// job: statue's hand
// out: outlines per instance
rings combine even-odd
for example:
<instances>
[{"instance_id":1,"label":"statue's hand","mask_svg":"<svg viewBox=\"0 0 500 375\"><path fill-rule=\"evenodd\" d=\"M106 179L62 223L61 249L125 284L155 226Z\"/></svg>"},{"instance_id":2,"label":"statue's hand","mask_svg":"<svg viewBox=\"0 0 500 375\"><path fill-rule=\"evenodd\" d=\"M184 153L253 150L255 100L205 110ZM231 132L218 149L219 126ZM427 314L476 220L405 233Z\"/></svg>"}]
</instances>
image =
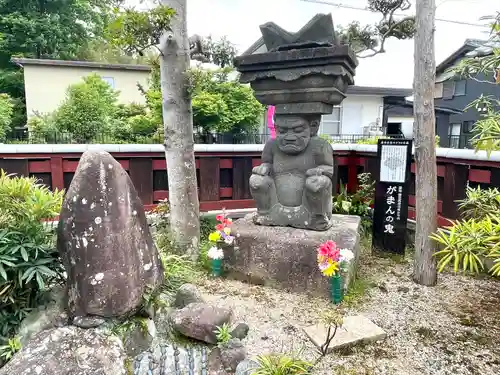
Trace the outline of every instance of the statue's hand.
<instances>
[{"instance_id":1,"label":"statue's hand","mask_svg":"<svg viewBox=\"0 0 500 375\"><path fill-rule=\"evenodd\" d=\"M306 171L306 177L317 176L322 176L323 174L323 173L322 169L318 168L313 168Z\"/></svg>"},{"instance_id":2,"label":"statue's hand","mask_svg":"<svg viewBox=\"0 0 500 375\"><path fill-rule=\"evenodd\" d=\"M262 176L266 176L270 175L271 171L271 165L266 163L264 163L260 165L253 168L252 173L258 175Z\"/></svg>"},{"instance_id":3,"label":"statue's hand","mask_svg":"<svg viewBox=\"0 0 500 375\"><path fill-rule=\"evenodd\" d=\"M315 193L326 188L330 182L329 178L325 176L321 176L315 175L306 179L306 187L311 191Z\"/></svg>"}]
</instances>

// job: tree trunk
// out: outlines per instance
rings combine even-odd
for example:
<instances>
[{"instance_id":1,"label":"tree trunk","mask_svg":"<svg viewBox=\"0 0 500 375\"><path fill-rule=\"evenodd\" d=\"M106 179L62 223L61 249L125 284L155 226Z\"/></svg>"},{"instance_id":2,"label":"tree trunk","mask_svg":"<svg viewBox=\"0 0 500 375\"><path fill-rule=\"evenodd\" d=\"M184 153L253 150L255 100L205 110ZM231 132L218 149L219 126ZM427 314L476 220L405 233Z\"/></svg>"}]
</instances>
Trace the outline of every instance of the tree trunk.
<instances>
[{"instance_id":1,"label":"tree trunk","mask_svg":"<svg viewBox=\"0 0 500 375\"><path fill-rule=\"evenodd\" d=\"M171 229L174 241L185 248L187 253L195 260L198 255L198 250L200 233L199 216L199 205L194 152L193 127L191 99L187 89L188 83L186 74L190 64L189 46L187 32L186 16L187 0L162 0L163 5L173 8L176 13L171 22L171 32L167 32L162 39L161 48L160 65L161 87L163 101L162 106L165 140L165 150L168 176Z\"/></svg>"},{"instance_id":2,"label":"tree trunk","mask_svg":"<svg viewBox=\"0 0 500 375\"><path fill-rule=\"evenodd\" d=\"M435 246L429 235L437 230L437 174L435 140L435 121L434 98L435 72L434 32L435 14L435 0L416 0L416 28L414 58L414 98L415 132L416 191L416 223L415 246L415 258L413 280L419 284L430 286L435 285L437 281L436 260L434 256Z\"/></svg>"}]
</instances>

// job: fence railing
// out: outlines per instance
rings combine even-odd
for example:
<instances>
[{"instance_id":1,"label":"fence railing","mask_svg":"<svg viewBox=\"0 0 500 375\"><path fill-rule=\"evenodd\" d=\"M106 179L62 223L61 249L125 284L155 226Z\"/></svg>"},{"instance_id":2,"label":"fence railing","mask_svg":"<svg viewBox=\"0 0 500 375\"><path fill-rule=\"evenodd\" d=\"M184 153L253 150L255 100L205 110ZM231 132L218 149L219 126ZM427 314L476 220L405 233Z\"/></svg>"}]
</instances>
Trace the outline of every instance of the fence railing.
<instances>
[{"instance_id":1,"label":"fence railing","mask_svg":"<svg viewBox=\"0 0 500 375\"><path fill-rule=\"evenodd\" d=\"M47 131L41 132L24 129L18 129L8 135L5 143L10 144L132 144L164 144L163 135L159 134L145 136L137 135L126 138L122 135L105 132L100 132L91 136L76 136L68 132L52 131ZM260 134L206 133L194 133L194 142L198 144L265 144L270 137L270 134ZM366 143L376 144L375 136L361 134L322 134L321 136L329 140L333 143ZM439 145L442 147L460 149L469 149L474 147L471 144L472 134L463 134L461 135L451 135L445 138L440 139ZM404 138L404 135L384 135L381 137Z\"/></svg>"},{"instance_id":2,"label":"fence railing","mask_svg":"<svg viewBox=\"0 0 500 375\"><path fill-rule=\"evenodd\" d=\"M142 135L129 136L125 139L122 135L106 132L102 132L89 136L76 136L70 132L50 131L29 131L25 129L15 131L8 136L5 143L10 144L127 144L131 143L136 144L164 144L163 135L159 134L150 135L146 136ZM193 136L195 144L265 144L270 137L270 134L244 134L222 133L195 133ZM358 143L369 139L374 140L373 136L361 134L322 134L321 136L326 138L335 143ZM399 138L404 137L401 135L387 135L386 137Z\"/></svg>"},{"instance_id":3,"label":"fence railing","mask_svg":"<svg viewBox=\"0 0 500 375\"><path fill-rule=\"evenodd\" d=\"M445 147L459 149L469 149L473 148L472 144L471 143L473 136L472 134L464 134L460 135L451 135L444 139L440 141L440 145L441 147Z\"/></svg>"}]
</instances>

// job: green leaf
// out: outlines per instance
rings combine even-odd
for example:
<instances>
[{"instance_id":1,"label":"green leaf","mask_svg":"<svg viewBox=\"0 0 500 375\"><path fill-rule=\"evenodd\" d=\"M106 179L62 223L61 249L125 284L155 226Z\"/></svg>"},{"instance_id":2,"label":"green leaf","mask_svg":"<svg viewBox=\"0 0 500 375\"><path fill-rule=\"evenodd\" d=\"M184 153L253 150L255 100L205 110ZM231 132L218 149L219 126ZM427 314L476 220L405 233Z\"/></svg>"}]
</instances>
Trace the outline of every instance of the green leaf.
<instances>
[{"instance_id":1,"label":"green leaf","mask_svg":"<svg viewBox=\"0 0 500 375\"><path fill-rule=\"evenodd\" d=\"M2 276L2 278L6 281L8 281L8 278L5 270L2 264L0 262L0 276Z\"/></svg>"},{"instance_id":2,"label":"green leaf","mask_svg":"<svg viewBox=\"0 0 500 375\"><path fill-rule=\"evenodd\" d=\"M28 260L28 254L25 248L23 246L21 249L21 254L24 261L27 262Z\"/></svg>"}]
</instances>

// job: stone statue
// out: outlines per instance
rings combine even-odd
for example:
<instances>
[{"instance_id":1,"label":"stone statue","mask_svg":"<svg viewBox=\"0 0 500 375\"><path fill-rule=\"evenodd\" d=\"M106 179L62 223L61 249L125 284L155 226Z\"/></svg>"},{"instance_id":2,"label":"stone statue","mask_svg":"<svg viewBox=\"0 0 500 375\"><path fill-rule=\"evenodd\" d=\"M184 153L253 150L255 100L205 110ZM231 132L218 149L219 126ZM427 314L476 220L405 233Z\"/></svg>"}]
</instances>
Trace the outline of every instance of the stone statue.
<instances>
[{"instance_id":1,"label":"stone statue","mask_svg":"<svg viewBox=\"0 0 500 375\"><path fill-rule=\"evenodd\" d=\"M340 44L335 32L331 14L318 14L296 33L288 32L271 21L261 26L262 44L252 53L235 58L235 66L241 74L239 79L241 83L250 83L256 98L262 104L275 106L275 126L277 138L268 142L264 147L261 165L254 168L250 181L250 191L256 202L258 211L253 221L257 224L271 226L287 226L326 232L332 225L332 206L333 152L329 143L317 135L322 115L331 114L334 106L338 106L346 96L347 86L354 84L355 69L358 64L355 54L348 45Z\"/></svg>"},{"instance_id":2,"label":"stone statue","mask_svg":"<svg viewBox=\"0 0 500 375\"><path fill-rule=\"evenodd\" d=\"M331 225L332 207L332 179L334 171L332 150L330 144L325 140L317 136L321 116L279 115L276 119L276 139L269 140L265 145L262 156L262 164L254 168L250 180L250 188L252 195L256 202L258 212L254 219L255 224L283 226L323 231L328 229Z\"/></svg>"}]
</instances>

